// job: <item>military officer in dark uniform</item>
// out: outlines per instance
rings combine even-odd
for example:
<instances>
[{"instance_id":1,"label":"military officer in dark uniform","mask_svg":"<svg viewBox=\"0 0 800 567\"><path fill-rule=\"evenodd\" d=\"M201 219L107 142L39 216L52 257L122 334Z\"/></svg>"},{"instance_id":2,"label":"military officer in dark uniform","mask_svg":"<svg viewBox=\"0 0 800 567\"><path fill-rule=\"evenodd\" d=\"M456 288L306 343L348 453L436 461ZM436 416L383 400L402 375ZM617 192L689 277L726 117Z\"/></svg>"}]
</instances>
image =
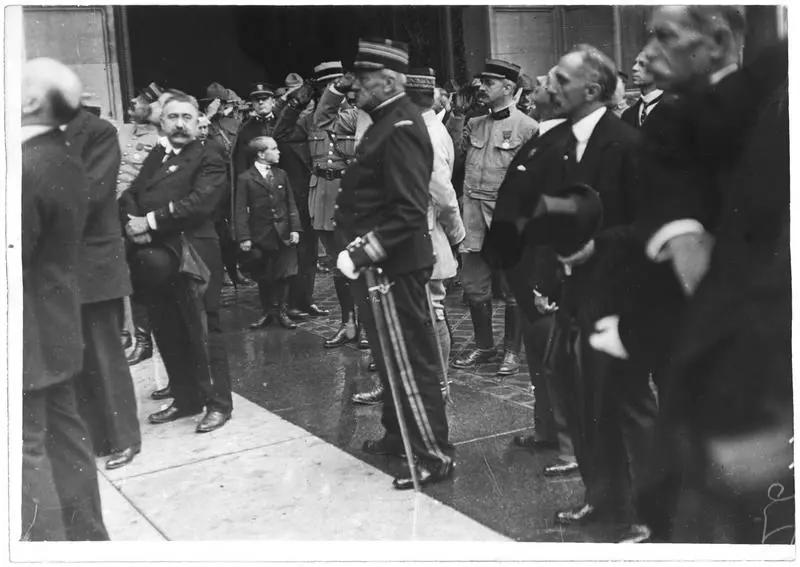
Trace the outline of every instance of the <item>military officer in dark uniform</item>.
<instances>
[{"instance_id":1,"label":"military officer in dark uniform","mask_svg":"<svg viewBox=\"0 0 800 567\"><path fill-rule=\"evenodd\" d=\"M266 136L271 137L275 129L276 118L273 112L275 105L275 94L273 89L264 83L257 83L254 89L249 95L255 111L255 115L243 123L238 133L232 155L235 179L252 166L255 157L249 147L250 142L257 137Z\"/></svg>"},{"instance_id":2,"label":"military officer in dark uniform","mask_svg":"<svg viewBox=\"0 0 800 567\"><path fill-rule=\"evenodd\" d=\"M429 199L428 186L432 172L433 150L425 124L417 108L405 95L405 73L408 68L408 53L405 44L390 40L361 42L354 66L357 76L353 85L357 106L370 113L373 123L362 139L353 162L344 175L335 215L337 239L350 243L337 257L337 267L365 297L368 292L364 279L357 270L366 267L380 267L391 282L391 292L396 309L386 323L408 356L396 356L398 349L387 352L374 351L383 384L388 382L387 366L395 366L402 378L399 389L404 420L407 424L413 452L417 458L420 484L447 479L454 471L453 448L448 439L448 425L438 376L441 369L436 334L429 311L426 287L431 275L434 259L427 217ZM395 405L388 400L383 405L382 423L386 430L382 439L365 441L363 449L372 454L400 454L403 448ZM378 344L376 323L369 311L361 314L372 343ZM410 471L393 480L397 489L413 488ZM386 306L391 313L392 300Z\"/></svg>"}]
</instances>

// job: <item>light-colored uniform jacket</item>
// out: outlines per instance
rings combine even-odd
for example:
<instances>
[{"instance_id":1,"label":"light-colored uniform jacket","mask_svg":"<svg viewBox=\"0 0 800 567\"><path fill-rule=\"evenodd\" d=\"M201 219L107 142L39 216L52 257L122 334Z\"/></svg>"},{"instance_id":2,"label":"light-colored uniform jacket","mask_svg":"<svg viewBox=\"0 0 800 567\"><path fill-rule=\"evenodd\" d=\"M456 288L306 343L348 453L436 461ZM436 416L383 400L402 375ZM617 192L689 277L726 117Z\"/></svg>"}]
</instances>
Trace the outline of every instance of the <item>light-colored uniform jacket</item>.
<instances>
[{"instance_id":1,"label":"light-colored uniform jacket","mask_svg":"<svg viewBox=\"0 0 800 567\"><path fill-rule=\"evenodd\" d=\"M159 144L159 134L158 129L155 125L130 123L120 124L115 122L118 132L118 136L121 152L121 162L119 172L116 179L117 183L116 191L117 199L127 189L138 175L145 159L153 148Z\"/></svg>"},{"instance_id":2,"label":"light-colored uniform jacket","mask_svg":"<svg viewBox=\"0 0 800 567\"><path fill-rule=\"evenodd\" d=\"M435 259L431 280L441 280L456 276L457 262L453 255L451 247L461 242L465 236L465 229L460 214L457 198L451 180L455 157L454 148L450 134L434 112L430 109L422 113L433 147L433 166L429 189L431 199L428 210L428 222Z\"/></svg>"},{"instance_id":3,"label":"light-colored uniform jacket","mask_svg":"<svg viewBox=\"0 0 800 567\"><path fill-rule=\"evenodd\" d=\"M460 249L464 252L477 252L481 250L486 232L490 226L498 191L513 158L521 146L538 132L538 123L520 111L512 103L507 117L500 119L487 115L470 118L463 130L463 135L458 148L459 156L466 160L463 199L463 216L467 235Z\"/></svg>"}]
</instances>

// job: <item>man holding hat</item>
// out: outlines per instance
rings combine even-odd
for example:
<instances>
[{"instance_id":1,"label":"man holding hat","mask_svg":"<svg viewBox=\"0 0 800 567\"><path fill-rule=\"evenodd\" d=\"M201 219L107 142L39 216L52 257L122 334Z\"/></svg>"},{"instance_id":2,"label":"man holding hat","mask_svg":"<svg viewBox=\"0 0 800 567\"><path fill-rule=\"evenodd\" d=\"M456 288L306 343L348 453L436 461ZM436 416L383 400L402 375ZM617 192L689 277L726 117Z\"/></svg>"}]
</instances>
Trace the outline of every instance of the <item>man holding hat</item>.
<instances>
[{"instance_id":1,"label":"man holding hat","mask_svg":"<svg viewBox=\"0 0 800 567\"><path fill-rule=\"evenodd\" d=\"M463 215L467 236L460 248L462 255L462 281L468 302L475 335L476 347L453 362L454 368L467 368L495 360L497 353L494 344L492 328L492 270L480 254L486 233L491 223L499 187L513 158L521 146L537 132L537 122L520 111L515 104L514 97L520 73L520 66L498 59L487 59L477 97L488 104L491 113L473 118L467 121L457 148L462 158L466 160L463 196ZM506 302L505 319L504 357L497 375L511 375L518 371L522 340L521 313L504 275L501 271L499 279ZM453 107L454 118L463 121L465 108Z\"/></svg>"},{"instance_id":2,"label":"man holding hat","mask_svg":"<svg viewBox=\"0 0 800 567\"><path fill-rule=\"evenodd\" d=\"M362 268L380 268L391 287L376 306L384 309L388 331L397 343L388 352L374 351L382 382L388 387L388 370L402 378L398 388L403 416L397 416L393 400L387 399L383 405L382 423L386 431L382 439L365 441L363 448L368 453L397 455L404 451L398 418L407 423L412 451L417 458L419 483L424 484L444 480L452 475L454 464L444 403L439 381L441 364L436 335L430 315L425 286L429 280L434 262L427 216L433 159L431 141L418 109L405 94L408 53L406 44L391 40L360 40L354 67L356 74L353 89L358 107L369 113L373 121L358 147L356 158L344 175L335 213L336 237L348 245L338 256L337 267L353 284L360 296L369 296ZM379 335L371 310L361 314L369 336L377 339ZM413 488L412 471L394 479L394 486L399 489Z\"/></svg>"}]
</instances>

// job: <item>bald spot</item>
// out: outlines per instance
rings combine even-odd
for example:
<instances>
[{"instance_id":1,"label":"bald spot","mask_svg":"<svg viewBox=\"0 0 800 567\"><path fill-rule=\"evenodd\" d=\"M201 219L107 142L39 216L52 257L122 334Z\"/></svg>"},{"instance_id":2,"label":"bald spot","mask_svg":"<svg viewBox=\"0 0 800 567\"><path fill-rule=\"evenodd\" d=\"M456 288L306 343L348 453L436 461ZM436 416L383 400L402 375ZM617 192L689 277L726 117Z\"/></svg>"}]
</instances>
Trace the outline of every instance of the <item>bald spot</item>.
<instances>
[{"instance_id":1,"label":"bald spot","mask_svg":"<svg viewBox=\"0 0 800 567\"><path fill-rule=\"evenodd\" d=\"M23 114L29 124L57 125L63 123L65 118L69 119L69 113L79 108L81 100L82 85L77 75L65 65L53 59L47 58L38 58L27 61L23 66L22 87L22 104Z\"/></svg>"}]
</instances>

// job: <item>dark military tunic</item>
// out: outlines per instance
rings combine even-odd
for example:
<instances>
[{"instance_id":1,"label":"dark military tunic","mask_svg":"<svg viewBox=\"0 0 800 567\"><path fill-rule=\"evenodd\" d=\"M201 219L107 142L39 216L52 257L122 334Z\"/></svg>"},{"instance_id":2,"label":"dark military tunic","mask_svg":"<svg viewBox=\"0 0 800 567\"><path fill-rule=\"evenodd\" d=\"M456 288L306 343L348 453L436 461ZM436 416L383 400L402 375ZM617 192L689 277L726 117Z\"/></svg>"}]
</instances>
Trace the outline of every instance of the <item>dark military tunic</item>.
<instances>
[{"instance_id":1,"label":"dark military tunic","mask_svg":"<svg viewBox=\"0 0 800 567\"><path fill-rule=\"evenodd\" d=\"M427 129L418 108L402 93L372 112L373 125L367 130L343 178L335 215L337 238L346 243L360 237L357 243L347 247L356 268L370 265L380 266L391 281L394 307L383 299L371 304L380 310L386 304L386 322L405 347L405 356L394 347L384 352L371 309L360 312L387 395L383 405L382 423L386 431L385 441L392 446L401 447L400 427L388 384L387 366L398 376L400 401L408 428L413 452L434 473L446 475L453 465L447 420L439 380L441 361L435 332L429 310L426 289L434 262L427 217L429 199L428 186L432 171L433 151ZM353 283L357 296L366 297L368 293L363 276Z\"/></svg>"}]
</instances>

